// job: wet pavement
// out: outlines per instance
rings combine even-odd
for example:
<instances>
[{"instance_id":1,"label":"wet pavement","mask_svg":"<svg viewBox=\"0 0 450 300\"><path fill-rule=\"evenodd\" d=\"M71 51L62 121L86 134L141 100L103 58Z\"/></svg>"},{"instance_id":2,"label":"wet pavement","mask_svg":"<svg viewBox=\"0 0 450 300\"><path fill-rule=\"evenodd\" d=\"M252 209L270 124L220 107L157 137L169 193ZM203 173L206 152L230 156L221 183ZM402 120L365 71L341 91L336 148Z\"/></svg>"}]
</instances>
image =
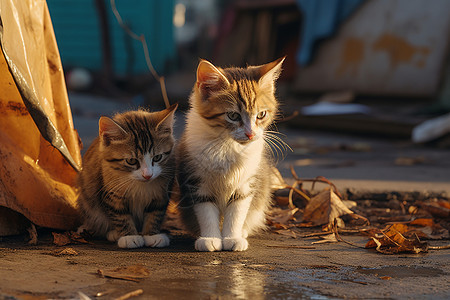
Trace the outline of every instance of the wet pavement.
<instances>
[{"instance_id":1,"label":"wet pavement","mask_svg":"<svg viewBox=\"0 0 450 300\"><path fill-rule=\"evenodd\" d=\"M0 284L0 298L6 295L30 299L34 297L51 298L77 298L80 292L92 298L98 293L107 293L101 299L111 299L141 288L144 293L135 299L339 299L343 298L388 299L448 299L450 287L449 279L450 271L448 251L431 251L427 254L385 256L370 250L356 248L343 244L323 244L311 246L312 238L292 239L271 233L266 233L250 239L250 249L244 252L216 252L210 253L196 252L193 247L193 239L177 235L168 249L151 249L147 248L128 250L118 249L115 245L99 240L90 245L70 245L79 254L71 256L54 256L52 251L59 248L50 244L50 239L43 238L37 246L25 246L22 241L8 240L0 245L0 273L2 277ZM145 265L150 271L150 276L138 282L103 278L96 271L137 264ZM345 237L350 241L364 244L361 237Z\"/></svg>"},{"instance_id":2,"label":"wet pavement","mask_svg":"<svg viewBox=\"0 0 450 300\"><path fill-rule=\"evenodd\" d=\"M311 245L315 238L292 238L271 233L264 233L250 239L250 248L244 252L225 252L203 253L194 251L192 238L176 234L170 247L163 249L143 249L123 250L105 241L96 241L87 245L69 245L79 254L55 256L53 250L62 249L51 244L50 232L43 232L36 247L27 245L23 237L1 238L0 243L0 299L20 299L79 298L79 291L93 299L98 292L107 293L97 299L112 299L141 288L144 294L132 299L335 299L347 298L386 299L448 299L450 294L450 250L432 250L424 254L383 255L374 251L355 247L342 243ZM405 191L450 191L450 156L448 150L412 145L409 141L387 140L293 129L281 124L278 129L284 134L283 139L291 145L293 152L287 151L286 156L278 165L281 172L287 179L291 177L289 168L292 164L301 178L328 177L341 189L348 188L370 190ZM76 127L86 149L97 134L98 117L136 107L132 105L84 95L71 94L70 98ZM96 270L141 264L150 269L150 276L139 282L102 278ZM367 242L367 238L360 236L343 236L347 240L362 246ZM183 115L180 111L176 131L178 137L182 129ZM445 245L449 241L432 241L435 246Z\"/></svg>"}]
</instances>

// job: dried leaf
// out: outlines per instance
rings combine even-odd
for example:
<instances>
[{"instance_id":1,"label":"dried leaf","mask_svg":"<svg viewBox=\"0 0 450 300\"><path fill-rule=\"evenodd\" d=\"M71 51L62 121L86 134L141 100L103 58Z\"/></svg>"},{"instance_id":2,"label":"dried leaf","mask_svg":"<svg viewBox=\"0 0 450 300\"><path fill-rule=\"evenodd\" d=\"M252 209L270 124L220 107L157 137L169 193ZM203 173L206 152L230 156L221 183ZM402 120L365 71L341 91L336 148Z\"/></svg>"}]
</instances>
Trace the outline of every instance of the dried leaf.
<instances>
[{"instance_id":1,"label":"dried leaf","mask_svg":"<svg viewBox=\"0 0 450 300\"><path fill-rule=\"evenodd\" d=\"M425 242L421 242L417 236L412 239L408 239L402 235L402 232L407 232L408 228L406 224L394 224L384 231L382 237L373 237L370 239L374 242L368 242L364 248L371 248L375 247L378 252L385 254L409 253L413 253L428 252L428 244Z\"/></svg>"},{"instance_id":2,"label":"dried leaf","mask_svg":"<svg viewBox=\"0 0 450 300\"><path fill-rule=\"evenodd\" d=\"M280 211L276 214L274 215L270 218L273 224L285 224L290 220L292 219L295 214L299 209L297 208L293 208L295 209L285 209Z\"/></svg>"},{"instance_id":3,"label":"dried leaf","mask_svg":"<svg viewBox=\"0 0 450 300\"><path fill-rule=\"evenodd\" d=\"M445 218L449 218L450 216L450 209L445 206L446 205L441 205L437 203L420 203L419 206L423 209L427 211L432 215L436 217Z\"/></svg>"},{"instance_id":4,"label":"dried leaf","mask_svg":"<svg viewBox=\"0 0 450 300\"><path fill-rule=\"evenodd\" d=\"M288 236L292 238L296 238L297 236L297 234L293 231L289 229L282 229L280 230L276 230L273 232L283 235Z\"/></svg>"},{"instance_id":5,"label":"dried leaf","mask_svg":"<svg viewBox=\"0 0 450 300\"><path fill-rule=\"evenodd\" d=\"M67 245L71 243L71 241L68 235L64 234L60 234L58 233L52 232L53 238L54 238L53 243L58 246L63 246Z\"/></svg>"},{"instance_id":6,"label":"dried leaf","mask_svg":"<svg viewBox=\"0 0 450 300\"><path fill-rule=\"evenodd\" d=\"M65 248L63 249L57 249L49 253L50 255L57 256L75 256L80 254L75 250L72 248Z\"/></svg>"},{"instance_id":7,"label":"dried leaf","mask_svg":"<svg viewBox=\"0 0 450 300\"><path fill-rule=\"evenodd\" d=\"M337 195L330 189L326 189L321 192L312 198L311 200L305 208L303 222L307 223L311 223L316 226L325 224L329 224L333 222L333 220L343 215L349 214L353 214L353 212L345 206L345 205Z\"/></svg>"},{"instance_id":8,"label":"dried leaf","mask_svg":"<svg viewBox=\"0 0 450 300\"><path fill-rule=\"evenodd\" d=\"M369 225L370 223L370 221L366 218L362 216L355 213L351 213L351 214L344 215L341 217L345 223L354 226L362 226Z\"/></svg>"},{"instance_id":9,"label":"dried leaf","mask_svg":"<svg viewBox=\"0 0 450 300\"><path fill-rule=\"evenodd\" d=\"M63 246L75 243L89 244L88 243L82 236L75 232L71 231L67 231L61 234L59 233L52 232L52 234L54 238L53 243L59 246Z\"/></svg>"},{"instance_id":10,"label":"dried leaf","mask_svg":"<svg viewBox=\"0 0 450 300\"><path fill-rule=\"evenodd\" d=\"M108 270L102 271L104 270L99 270L96 272L102 276L111 278L118 279L133 281L138 282L139 280L150 276L150 270L146 267L142 265L131 265L133 266L120 267Z\"/></svg>"},{"instance_id":11,"label":"dried leaf","mask_svg":"<svg viewBox=\"0 0 450 300\"><path fill-rule=\"evenodd\" d=\"M432 227L434 224L434 223L433 219L427 218L418 218L420 219L416 219L408 223L411 225L423 226L424 227L428 226Z\"/></svg>"},{"instance_id":12,"label":"dried leaf","mask_svg":"<svg viewBox=\"0 0 450 300\"><path fill-rule=\"evenodd\" d=\"M331 233L333 234L323 235L325 236L320 236L321 240L312 242L312 244L332 243L334 243L338 242L338 241L336 237L335 233Z\"/></svg>"},{"instance_id":13,"label":"dried leaf","mask_svg":"<svg viewBox=\"0 0 450 300\"><path fill-rule=\"evenodd\" d=\"M433 219L425 218L419 218L408 223L408 232L406 232L405 236L409 237L415 234L424 239L446 239L450 237L449 231L438 224L435 223Z\"/></svg>"},{"instance_id":14,"label":"dried leaf","mask_svg":"<svg viewBox=\"0 0 450 300\"><path fill-rule=\"evenodd\" d=\"M450 209L450 202L448 201L440 201L439 200L438 205L445 208Z\"/></svg>"}]
</instances>

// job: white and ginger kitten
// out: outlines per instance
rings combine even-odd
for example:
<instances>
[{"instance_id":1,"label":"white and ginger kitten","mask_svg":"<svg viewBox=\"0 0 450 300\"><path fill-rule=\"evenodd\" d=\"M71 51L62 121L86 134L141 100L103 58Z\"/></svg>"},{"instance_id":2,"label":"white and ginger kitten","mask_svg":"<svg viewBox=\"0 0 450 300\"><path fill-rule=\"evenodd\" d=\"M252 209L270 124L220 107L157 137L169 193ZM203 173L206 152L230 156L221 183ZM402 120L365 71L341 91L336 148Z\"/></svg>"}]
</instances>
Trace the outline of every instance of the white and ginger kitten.
<instances>
[{"instance_id":1,"label":"white and ginger kitten","mask_svg":"<svg viewBox=\"0 0 450 300\"><path fill-rule=\"evenodd\" d=\"M270 133L266 131L273 122L277 112L278 104L274 94L276 80L279 76L284 57L266 65L220 69L204 59L200 61L197 71L197 78L190 100L190 109L187 115L186 128L181 140L176 147L177 178L180 195L178 206L185 226L198 237L194 247L199 251L219 251L224 250L243 251L248 248L247 237L265 227L266 213L271 205L270 177L272 165L270 157Z\"/></svg>"}]
</instances>

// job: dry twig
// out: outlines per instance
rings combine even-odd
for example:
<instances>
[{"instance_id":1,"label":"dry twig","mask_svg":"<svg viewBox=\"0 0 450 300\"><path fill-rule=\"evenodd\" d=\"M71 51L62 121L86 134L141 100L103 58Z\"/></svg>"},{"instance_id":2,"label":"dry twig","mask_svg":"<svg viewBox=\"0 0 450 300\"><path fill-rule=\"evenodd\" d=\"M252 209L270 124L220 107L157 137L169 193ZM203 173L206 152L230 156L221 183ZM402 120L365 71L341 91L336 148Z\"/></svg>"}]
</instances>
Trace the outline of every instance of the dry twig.
<instances>
[{"instance_id":1,"label":"dry twig","mask_svg":"<svg viewBox=\"0 0 450 300\"><path fill-rule=\"evenodd\" d=\"M122 296L115 299L116 300L124 300L128 299L132 297L138 296L142 294L143 294L143 290L142 289L138 289L138 290L133 291L123 295Z\"/></svg>"}]
</instances>

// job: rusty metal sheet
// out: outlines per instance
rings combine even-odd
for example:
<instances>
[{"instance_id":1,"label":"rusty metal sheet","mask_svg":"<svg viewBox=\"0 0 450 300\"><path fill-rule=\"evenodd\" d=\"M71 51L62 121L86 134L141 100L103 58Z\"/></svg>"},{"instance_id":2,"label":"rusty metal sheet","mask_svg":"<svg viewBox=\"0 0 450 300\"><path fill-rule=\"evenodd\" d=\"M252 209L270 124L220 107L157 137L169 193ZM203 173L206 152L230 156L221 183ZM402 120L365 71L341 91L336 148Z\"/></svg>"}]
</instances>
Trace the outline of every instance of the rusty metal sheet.
<instances>
[{"instance_id":1,"label":"rusty metal sheet","mask_svg":"<svg viewBox=\"0 0 450 300\"><path fill-rule=\"evenodd\" d=\"M442 0L429 1L425 0L372 0L364 3L354 14L339 30L337 35L331 39L323 42L318 49L314 61L309 65L299 69L295 85L296 90L302 92L321 92L341 90L351 90L359 94L401 96L428 97L433 96L437 93L443 68L448 55L450 35L450 1Z\"/></svg>"}]
</instances>

